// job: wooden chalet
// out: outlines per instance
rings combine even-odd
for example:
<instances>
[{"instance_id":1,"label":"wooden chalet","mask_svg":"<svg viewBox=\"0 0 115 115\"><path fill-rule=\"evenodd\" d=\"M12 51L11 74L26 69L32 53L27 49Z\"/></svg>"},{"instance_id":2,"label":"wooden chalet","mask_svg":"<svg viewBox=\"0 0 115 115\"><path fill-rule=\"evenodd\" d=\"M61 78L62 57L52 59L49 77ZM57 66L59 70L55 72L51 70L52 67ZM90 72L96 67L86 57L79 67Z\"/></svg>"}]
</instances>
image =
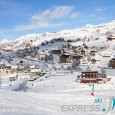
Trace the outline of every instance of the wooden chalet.
<instances>
[{"instance_id":1,"label":"wooden chalet","mask_svg":"<svg viewBox=\"0 0 115 115\"><path fill-rule=\"evenodd\" d=\"M83 71L81 75L77 77L76 81L78 82L79 81L81 83L94 83L92 82L97 83L102 80L102 79L98 77L98 71L85 71L84 73Z\"/></svg>"},{"instance_id":2,"label":"wooden chalet","mask_svg":"<svg viewBox=\"0 0 115 115\"><path fill-rule=\"evenodd\" d=\"M98 76L98 71L84 71L86 72L82 72L82 77L85 78L97 78Z\"/></svg>"},{"instance_id":3,"label":"wooden chalet","mask_svg":"<svg viewBox=\"0 0 115 115\"><path fill-rule=\"evenodd\" d=\"M78 76L77 77L76 82L85 83L104 83L111 80L111 78L107 78L105 73L100 74L100 73L97 72L99 71L84 71L86 72L82 72L82 74Z\"/></svg>"},{"instance_id":4,"label":"wooden chalet","mask_svg":"<svg viewBox=\"0 0 115 115\"><path fill-rule=\"evenodd\" d=\"M72 60L74 60L74 59L78 61L80 63L82 63L83 57L84 56L75 54L73 55L72 56Z\"/></svg>"},{"instance_id":5,"label":"wooden chalet","mask_svg":"<svg viewBox=\"0 0 115 115\"><path fill-rule=\"evenodd\" d=\"M72 59L74 59L79 60L83 58L83 57L84 56L80 55L75 54L77 55L72 55Z\"/></svg>"},{"instance_id":6,"label":"wooden chalet","mask_svg":"<svg viewBox=\"0 0 115 115\"><path fill-rule=\"evenodd\" d=\"M3 72L2 70L3 74L12 74L13 73L11 69L11 66L7 66L3 67Z\"/></svg>"},{"instance_id":7,"label":"wooden chalet","mask_svg":"<svg viewBox=\"0 0 115 115\"><path fill-rule=\"evenodd\" d=\"M112 41L115 40L115 38L112 38L111 37L107 38L108 41Z\"/></svg>"},{"instance_id":8,"label":"wooden chalet","mask_svg":"<svg viewBox=\"0 0 115 115\"><path fill-rule=\"evenodd\" d=\"M3 68L3 69L2 73L5 74L12 74L16 72L16 67L12 66L5 66L1 68Z\"/></svg>"},{"instance_id":9,"label":"wooden chalet","mask_svg":"<svg viewBox=\"0 0 115 115\"><path fill-rule=\"evenodd\" d=\"M115 36L114 35L110 35L107 39L107 41L111 41L115 40Z\"/></svg>"},{"instance_id":10,"label":"wooden chalet","mask_svg":"<svg viewBox=\"0 0 115 115\"><path fill-rule=\"evenodd\" d=\"M43 73L40 69L31 69L31 77L38 76L42 76L46 74L47 73Z\"/></svg>"},{"instance_id":11,"label":"wooden chalet","mask_svg":"<svg viewBox=\"0 0 115 115\"><path fill-rule=\"evenodd\" d=\"M112 67L110 68L115 69L115 58L111 59L109 63L109 67Z\"/></svg>"},{"instance_id":12,"label":"wooden chalet","mask_svg":"<svg viewBox=\"0 0 115 115\"><path fill-rule=\"evenodd\" d=\"M63 54L61 55L60 56L60 63L69 63L72 58L73 57L69 54Z\"/></svg>"},{"instance_id":13,"label":"wooden chalet","mask_svg":"<svg viewBox=\"0 0 115 115\"><path fill-rule=\"evenodd\" d=\"M16 71L19 73L23 73L22 72L26 73L30 73L31 69L30 66L26 65L27 66L19 66Z\"/></svg>"},{"instance_id":14,"label":"wooden chalet","mask_svg":"<svg viewBox=\"0 0 115 115\"><path fill-rule=\"evenodd\" d=\"M37 56L38 60L45 60L46 54L43 52L38 52L36 56Z\"/></svg>"},{"instance_id":15,"label":"wooden chalet","mask_svg":"<svg viewBox=\"0 0 115 115\"><path fill-rule=\"evenodd\" d=\"M95 56L98 51L97 50L93 50L92 51L91 50L89 54L91 55L89 56Z\"/></svg>"},{"instance_id":16,"label":"wooden chalet","mask_svg":"<svg viewBox=\"0 0 115 115\"><path fill-rule=\"evenodd\" d=\"M97 60L93 58L91 61L92 64L96 64Z\"/></svg>"},{"instance_id":17,"label":"wooden chalet","mask_svg":"<svg viewBox=\"0 0 115 115\"><path fill-rule=\"evenodd\" d=\"M50 53L52 54L59 55L63 53L64 53L64 49L54 49L56 50L51 50Z\"/></svg>"}]
</instances>

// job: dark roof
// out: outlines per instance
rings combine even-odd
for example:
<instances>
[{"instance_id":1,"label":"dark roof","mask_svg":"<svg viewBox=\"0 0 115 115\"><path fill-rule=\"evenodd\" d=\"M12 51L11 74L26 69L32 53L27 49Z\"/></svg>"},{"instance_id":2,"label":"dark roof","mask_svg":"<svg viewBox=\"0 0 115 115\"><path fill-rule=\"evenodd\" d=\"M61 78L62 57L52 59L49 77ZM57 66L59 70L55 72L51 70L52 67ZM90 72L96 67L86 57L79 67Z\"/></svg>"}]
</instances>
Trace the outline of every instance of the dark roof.
<instances>
[{"instance_id":1,"label":"dark roof","mask_svg":"<svg viewBox=\"0 0 115 115\"><path fill-rule=\"evenodd\" d=\"M84 73L98 73L98 71L83 71L85 72L81 72Z\"/></svg>"},{"instance_id":2,"label":"dark roof","mask_svg":"<svg viewBox=\"0 0 115 115\"><path fill-rule=\"evenodd\" d=\"M109 61L115 61L115 58L113 58Z\"/></svg>"},{"instance_id":3,"label":"dark roof","mask_svg":"<svg viewBox=\"0 0 115 115\"><path fill-rule=\"evenodd\" d=\"M99 52L96 50L92 50L89 52Z\"/></svg>"},{"instance_id":4,"label":"dark roof","mask_svg":"<svg viewBox=\"0 0 115 115\"><path fill-rule=\"evenodd\" d=\"M3 68L11 69L11 66L4 66Z\"/></svg>"}]
</instances>

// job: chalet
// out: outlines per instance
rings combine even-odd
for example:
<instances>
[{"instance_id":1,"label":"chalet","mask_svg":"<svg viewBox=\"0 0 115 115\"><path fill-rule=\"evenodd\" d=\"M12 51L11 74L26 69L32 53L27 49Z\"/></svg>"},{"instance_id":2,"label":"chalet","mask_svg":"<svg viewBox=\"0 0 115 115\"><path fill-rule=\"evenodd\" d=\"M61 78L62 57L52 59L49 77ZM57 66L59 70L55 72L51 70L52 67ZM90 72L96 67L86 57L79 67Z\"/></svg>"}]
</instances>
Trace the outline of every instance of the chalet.
<instances>
[{"instance_id":1,"label":"chalet","mask_svg":"<svg viewBox=\"0 0 115 115\"><path fill-rule=\"evenodd\" d=\"M83 58L83 56L81 55L76 54L72 55L72 60L76 59L74 60L77 60L81 65Z\"/></svg>"},{"instance_id":2,"label":"chalet","mask_svg":"<svg viewBox=\"0 0 115 115\"><path fill-rule=\"evenodd\" d=\"M39 66L37 65L26 65L31 69L39 69Z\"/></svg>"},{"instance_id":3,"label":"chalet","mask_svg":"<svg viewBox=\"0 0 115 115\"><path fill-rule=\"evenodd\" d=\"M101 56L106 57L111 57L112 53L113 52L108 51L107 52L103 52L99 53Z\"/></svg>"},{"instance_id":4,"label":"chalet","mask_svg":"<svg viewBox=\"0 0 115 115\"><path fill-rule=\"evenodd\" d=\"M77 38L76 41L79 42L82 40L79 38Z\"/></svg>"},{"instance_id":5,"label":"chalet","mask_svg":"<svg viewBox=\"0 0 115 115\"><path fill-rule=\"evenodd\" d=\"M115 58L114 58L110 60L109 63L109 67L112 67L110 68L115 69Z\"/></svg>"},{"instance_id":6,"label":"chalet","mask_svg":"<svg viewBox=\"0 0 115 115\"><path fill-rule=\"evenodd\" d=\"M12 73L15 73L17 70L18 66L11 66Z\"/></svg>"},{"instance_id":7,"label":"chalet","mask_svg":"<svg viewBox=\"0 0 115 115\"><path fill-rule=\"evenodd\" d=\"M57 38L57 42L64 42L65 41L64 38Z\"/></svg>"},{"instance_id":8,"label":"chalet","mask_svg":"<svg viewBox=\"0 0 115 115\"><path fill-rule=\"evenodd\" d=\"M23 71L24 73L23 68L17 68L17 73L22 73Z\"/></svg>"},{"instance_id":9,"label":"chalet","mask_svg":"<svg viewBox=\"0 0 115 115\"><path fill-rule=\"evenodd\" d=\"M68 38L67 42L73 42L73 40L69 39Z\"/></svg>"},{"instance_id":10,"label":"chalet","mask_svg":"<svg viewBox=\"0 0 115 115\"><path fill-rule=\"evenodd\" d=\"M97 83L98 83L98 81L102 80L98 78L98 71L85 71L84 73L83 71L81 75L77 77L76 81L78 82L78 81L82 83L94 83L92 82Z\"/></svg>"},{"instance_id":11,"label":"chalet","mask_svg":"<svg viewBox=\"0 0 115 115\"><path fill-rule=\"evenodd\" d=\"M38 60L45 60L45 58L46 54L44 52L41 52L37 53L37 56Z\"/></svg>"},{"instance_id":12,"label":"chalet","mask_svg":"<svg viewBox=\"0 0 115 115\"><path fill-rule=\"evenodd\" d=\"M84 71L86 72L82 72L82 77L85 78L97 78L98 76L98 71Z\"/></svg>"},{"instance_id":13,"label":"chalet","mask_svg":"<svg viewBox=\"0 0 115 115\"><path fill-rule=\"evenodd\" d=\"M110 35L107 39L107 41L111 41L115 40L115 35Z\"/></svg>"},{"instance_id":14,"label":"chalet","mask_svg":"<svg viewBox=\"0 0 115 115\"><path fill-rule=\"evenodd\" d=\"M55 38L51 41L54 42L64 42L65 41L64 38Z\"/></svg>"},{"instance_id":15,"label":"chalet","mask_svg":"<svg viewBox=\"0 0 115 115\"><path fill-rule=\"evenodd\" d=\"M80 64L83 65L87 65L88 63L87 57L82 57L84 58L80 60Z\"/></svg>"},{"instance_id":16,"label":"chalet","mask_svg":"<svg viewBox=\"0 0 115 115\"><path fill-rule=\"evenodd\" d=\"M53 60L53 55L49 54L51 55L45 55L45 61L49 61Z\"/></svg>"},{"instance_id":17,"label":"chalet","mask_svg":"<svg viewBox=\"0 0 115 115\"><path fill-rule=\"evenodd\" d=\"M74 59L79 60L83 58L83 56L81 55L76 55L78 54L74 55L76 54L72 55L72 59Z\"/></svg>"},{"instance_id":18,"label":"chalet","mask_svg":"<svg viewBox=\"0 0 115 115\"><path fill-rule=\"evenodd\" d=\"M95 40L99 40L99 38L95 38Z\"/></svg>"},{"instance_id":19,"label":"chalet","mask_svg":"<svg viewBox=\"0 0 115 115\"><path fill-rule=\"evenodd\" d=\"M85 50L81 50L81 54L84 55L86 54Z\"/></svg>"},{"instance_id":20,"label":"chalet","mask_svg":"<svg viewBox=\"0 0 115 115\"><path fill-rule=\"evenodd\" d=\"M69 54L63 54L61 55L60 56L60 63L69 63L72 58L73 57Z\"/></svg>"},{"instance_id":21,"label":"chalet","mask_svg":"<svg viewBox=\"0 0 115 115\"><path fill-rule=\"evenodd\" d=\"M97 60L93 58L91 61L92 64L96 64L96 62Z\"/></svg>"},{"instance_id":22,"label":"chalet","mask_svg":"<svg viewBox=\"0 0 115 115\"><path fill-rule=\"evenodd\" d=\"M89 54L91 55L89 56L95 56L98 51L97 50L93 50L92 51L91 50Z\"/></svg>"},{"instance_id":23,"label":"chalet","mask_svg":"<svg viewBox=\"0 0 115 115\"><path fill-rule=\"evenodd\" d=\"M109 41L111 41L115 40L115 36L114 38L110 37L106 39Z\"/></svg>"},{"instance_id":24,"label":"chalet","mask_svg":"<svg viewBox=\"0 0 115 115\"><path fill-rule=\"evenodd\" d=\"M50 53L52 54L59 55L63 53L64 53L64 49L54 49L56 50L51 50Z\"/></svg>"},{"instance_id":25,"label":"chalet","mask_svg":"<svg viewBox=\"0 0 115 115\"><path fill-rule=\"evenodd\" d=\"M4 67L3 68L3 69L2 73L5 74L14 74L12 73L17 72L13 69L11 69L11 66L6 66Z\"/></svg>"},{"instance_id":26,"label":"chalet","mask_svg":"<svg viewBox=\"0 0 115 115\"><path fill-rule=\"evenodd\" d=\"M25 67L24 65L23 72L30 72L31 70L30 66L29 65L26 65Z\"/></svg>"},{"instance_id":27,"label":"chalet","mask_svg":"<svg viewBox=\"0 0 115 115\"><path fill-rule=\"evenodd\" d=\"M37 54L37 52L31 52L30 55L30 57L35 57Z\"/></svg>"},{"instance_id":28,"label":"chalet","mask_svg":"<svg viewBox=\"0 0 115 115\"><path fill-rule=\"evenodd\" d=\"M42 72L41 69L31 69L31 77L36 76L42 76L46 74Z\"/></svg>"},{"instance_id":29,"label":"chalet","mask_svg":"<svg viewBox=\"0 0 115 115\"><path fill-rule=\"evenodd\" d=\"M18 73L22 73L22 72L26 73L30 73L31 69L29 65L25 65L23 66L18 66L18 68L16 69Z\"/></svg>"}]
</instances>

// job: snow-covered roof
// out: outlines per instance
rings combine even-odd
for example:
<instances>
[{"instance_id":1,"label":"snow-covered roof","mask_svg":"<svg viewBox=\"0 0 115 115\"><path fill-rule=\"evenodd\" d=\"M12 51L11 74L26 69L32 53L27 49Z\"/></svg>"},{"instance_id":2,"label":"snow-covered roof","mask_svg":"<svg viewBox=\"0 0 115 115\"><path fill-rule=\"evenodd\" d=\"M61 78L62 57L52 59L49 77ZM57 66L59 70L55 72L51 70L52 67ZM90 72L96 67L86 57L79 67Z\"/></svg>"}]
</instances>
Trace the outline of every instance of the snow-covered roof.
<instances>
[{"instance_id":1,"label":"snow-covered roof","mask_svg":"<svg viewBox=\"0 0 115 115\"><path fill-rule=\"evenodd\" d=\"M41 72L41 69L31 69L31 72Z\"/></svg>"},{"instance_id":2,"label":"snow-covered roof","mask_svg":"<svg viewBox=\"0 0 115 115\"><path fill-rule=\"evenodd\" d=\"M31 68L35 68L35 65L31 65L33 66L28 66Z\"/></svg>"},{"instance_id":3,"label":"snow-covered roof","mask_svg":"<svg viewBox=\"0 0 115 115\"><path fill-rule=\"evenodd\" d=\"M11 66L11 69L17 69L19 67L17 66Z\"/></svg>"},{"instance_id":4,"label":"snow-covered roof","mask_svg":"<svg viewBox=\"0 0 115 115\"><path fill-rule=\"evenodd\" d=\"M45 55L45 52L39 51L38 54L43 55Z\"/></svg>"}]
</instances>

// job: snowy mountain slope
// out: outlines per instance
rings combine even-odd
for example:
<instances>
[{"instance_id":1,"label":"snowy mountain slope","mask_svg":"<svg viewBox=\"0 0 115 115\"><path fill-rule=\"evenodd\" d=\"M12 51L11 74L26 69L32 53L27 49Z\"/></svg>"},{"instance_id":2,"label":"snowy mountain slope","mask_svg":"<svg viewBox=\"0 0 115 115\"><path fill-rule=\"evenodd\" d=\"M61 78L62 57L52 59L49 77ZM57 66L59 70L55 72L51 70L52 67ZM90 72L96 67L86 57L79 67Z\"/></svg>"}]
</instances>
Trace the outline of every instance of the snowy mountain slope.
<instances>
[{"instance_id":1,"label":"snowy mountain slope","mask_svg":"<svg viewBox=\"0 0 115 115\"><path fill-rule=\"evenodd\" d=\"M115 96L115 70L113 69L108 69L108 63L111 58L112 58L112 54L111 53L111 57L104 57L99 55L94 57L95 59L99 58L100 59L99 63L95 64L95 65L90 63L90 66L91 70L96 70L96 71L100 70L99 66L106 67L107 78L108 77L112 78L112 80L108 82L100 84L95 84L95 96L91 98L91 91L92 89L91 84L82 84L75 82L77 77L77 76L81 74L81 71L75 70L66 70L67 66L71 66L71 63L67 64L62 64L57 62L57 58L56 55L54 61L57 63L46 63L43 61L32 61L32 57L29 61L27 58L23 58L23 62L34 65L39 65L40 69L44 70L47 74L41 77L37 76L37 80L33 81L28 81L26 85L30 88L25 93L23 87L20 88L20 84L24 82L23 78L30 79L30 76L25 74L25 73L18 74L19 79L16 80L18 81L9 81L9 77L13 77L17 75L17 73L14 74L16 75L11 74L7 74L1 75L2 79L2 82L0 92L0 101L1 99L0 108L0 115L77 115L76 111L72 111L62 112L61 109L62 105L74 105L89 104L89 102L93 102L94 105L94 99L102 96L103 97ZM30 46L38 45L47 40L47 41L52 39L54 38L58 38L73 39L87 37L98 37L101 39L97 40L92 40L88 42L87 41L85 42L89 47L94 46L100 47L103 46L109 46L108 48L98 52L101 53L107 53L109 52L114 54L113 49L115 46L115 42L109 41L106 40L106 36L105 33L109 31L113 34L115 34L114 27L115 21L106 24L102 24L93 26L88 24L82 28L71 30L64 30L59 32L53 33L34 34L30 34L23 36L16 40L8 43L7 42L1 44L6 46L6 48L10 48L10 46L17 49L22 47L26 45L26 44L30 44ZM56 49L57 49L60 45L69 43L67 42L56 42L54 43L49 45L41 46L40 47L39 51L43 53L42 50L45 50L45 55L49 50ZM84 41L79 41L81 42L73 42L69 44L76 45L82 45ZM16 57L12 64L16 64L21 58L17 58ZM82 71L86 71L87 66L81 65L81 69ZM92 113L81 113L81 112L77 114L86 115L92 115ZM109 114L111 115L115 115L115 111L112 111L114 112ZM3 54L7 57L7 52ZM53 68L54 65L56 69ZM96 115L99 113L95 113ZM3 61L6 62L6 60ZM8 44L7 46L6 43ZM61 67L63 66L64 68Z\"/></svg>"},{"instance_id":2,"label":"snowy mountain slope","mask_svg":"<svg viewBox=\"0 0 115 115\"><path fill-rule=\"evenodd\" d=\"M83 111L81 112L77 112L76 110L72 111L61 111L62 104L63 105L84 105L84 104L88 105L89 103L94 104L94 99L98 97L104 96L105 97L112 96L110 95L115 96L115 83L114 85L115 80L114 75L111 75L111 73L114 73L114 70L108 70L107 73L108 76L112 77L112 81L109 82L105 84L95 84L95 96L93 97L90 96L91 91L92 87L90 85L86 84L81 84L74 82L76 78L76 75L80 74L77 72L73 72L73 74L69 73L65 73L65 74L66 75L58 75L62 72L64 73L64 71L63 71L59 71L59 74L57 74L58 70L54 75L53 70L50 77L48 78L40 78L37 80L32 82L28 82L29 90L26 92L20 91L22 92L16 92L12 91L4 90L5 85L3 83L2 89L0 89L0 101L1 99L0 108L0 115L80 115L78 114L85 115L93 115L94 113L97 114L97 112L93 112L93 114L88 111L84 113ZM113 109L112 113L109 113L110 115L114 115L114 111L115 112ZM9 86L10 89L13 86ZM42 79L42 81L39 80ZM17 83L16 86L17 88ZM33 83L33 87L32 85Z\"/></svg>"},{"instance_id":3,"label":"snowy mountain slope","mask_svg":"<svg viewBox=\"0 0 115 115\"><path fill-rule=\"evenodd\" d=\"M112 34L115 34L115 20L112 21L108 23L96 25L92 25L88 24L85 26L81 28L77 28L72 30L64 30L57 32L51 33L45 32L47 33L37 34L29 34L22 36L19 38L15 40L11 43L13 46L13 48L16 48L21 46L25 43L26 45L26 43L30 43L31 40L32 43L30 44L34 45L38 45L45 41L48 41L54 38L61 38L59 37L66 39L73 39L87 37L92 37L96 38L97 37L102 38L106 38L106 33L108 32ZM5 41L0 42L2 43L0 44L4 44L4 42L6 43L6 39Z\"/></svg>"}]
</instances>

